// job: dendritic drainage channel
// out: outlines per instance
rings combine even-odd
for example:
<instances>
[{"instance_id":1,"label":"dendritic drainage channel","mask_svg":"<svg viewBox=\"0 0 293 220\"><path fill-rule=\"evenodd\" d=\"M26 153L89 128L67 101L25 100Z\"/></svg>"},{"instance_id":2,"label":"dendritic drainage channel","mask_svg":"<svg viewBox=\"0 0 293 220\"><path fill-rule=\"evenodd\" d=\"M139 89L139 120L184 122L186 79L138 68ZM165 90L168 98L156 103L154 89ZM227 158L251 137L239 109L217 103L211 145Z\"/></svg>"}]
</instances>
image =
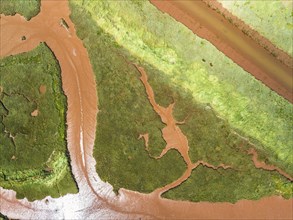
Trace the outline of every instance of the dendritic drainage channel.
<instances>
[{"instance_id":1,"label":"dendritic drainage channel","mask_svg":"<svg viewBox=\"0 0 293 220\"><path fill-rule=\"evenodd\" d=\"M161 188L155 190L153 193L160 195L165 192L180 185L183 182L189 178L193 169L197 168L200 164L213 169L222 168L227 169L232 167L222 164L218 166L214 166L206 162L202 161L192 162L189 156L189 148L188 141L187 137L183 134L181 130L177 125L179 124L183 124L186 122L178 122L173 116L173 110L175 102L171 104L166 108L161 106L157 104L155 100L155 96L152 88L148 82L147 74L143 68L135 65L138 70L141 74L140 79L145 87L146 92L149 100L152 106L155 111L160 117L162 121L167 126L162 129L162 134L164 139L166 143L166 146L158 157L154 157L155 159L159 159L163 157L168 151L172 149L176 149L180 154L184 160L186 164L187 168L181 177L175 181ZM142 136L145 140L146 151L149 153L148 146L148 134L143 134ZM150 153L149 156L153 157Z\"/></svg>"}]
</instances>

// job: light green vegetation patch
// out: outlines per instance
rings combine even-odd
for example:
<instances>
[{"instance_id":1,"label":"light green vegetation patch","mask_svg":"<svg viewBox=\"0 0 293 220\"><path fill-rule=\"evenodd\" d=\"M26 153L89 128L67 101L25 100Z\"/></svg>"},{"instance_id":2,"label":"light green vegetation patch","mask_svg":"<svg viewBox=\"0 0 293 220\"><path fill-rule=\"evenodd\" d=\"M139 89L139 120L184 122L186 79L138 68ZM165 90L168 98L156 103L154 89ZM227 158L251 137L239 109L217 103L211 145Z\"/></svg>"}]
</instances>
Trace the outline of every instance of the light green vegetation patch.
<instances>
[{"instance_id":1,"label":"light green vegetation patch","mask_svg":"<svg viewBox=\"0 0 293 220\"><path fill-rule=\"evenodd\" d=\"M0 14L9 15L14 15L17 13L21 14L22 15L28 20L30 20L30 19L38 14L40 9L40 0L1 0Z\"/></svg>"},{"instance_id":2,"label":"light green vegetation patch","mask_svg":"<svg viewBox=\"0 0 293 220\"><path fill-rule=\"evenodd\" d=\"M258 199L264 196L275 195L281 195L287 198L292 196L291 183L277 173L256 169L251 160L251 156L247 155L247 150L252 146L246 141L240 138L230 126L226 120L221 119L209 104L199 104L193 97L193 93L174 81L156 66L148 64L139 56L135 56L124 49L93 20L88 11L80 6L78 1L71 1L72 19L76 26L78 36L83 42L89 53L91 62L96 76L99 107L94 155L97 162L96 170L104 181L110 182L116 191L122 187L143 192L149 192L168 183L177 178L185 171L185 165L183 160L177 152L172 150L159 160L152 159L144 149L143 141L137 139L139 134L150 133L150 155L158 156L166 144L162 138L160 130L164 127L159 117L153 110L147 98L143 84L139 80L139 73L129 61L139 63L147 70L149 81L155 92L156 101L163 106L167 106L175 100L175 118L179 121L187 117L186 124L179 126L188 139L190 147L190 156L193 162L203 160L216 166L222 163L232 166L231 170L209 170L205 176L207 180L202 180L198 178L206 169L201 167L193 171L191 179L183 185L165 194L166 198L196 201L225 201L234 202L240 199ZM260 152L262 158L268 158L266 152ZM204 191L200 196L196 196L197 191ZM248 185L242 188L241 180ZM235 193L230 194L232 186ZM216 188L217 183L222 187ZM208 182L211 178L214 181ZM252 190L248 190L250 186Z\"/></svg>"},{"instance_id":3,"label":"light green vegetation patch","mask_svg":"<svg viewBox=\"0 0 293 220\"><path fill-rule=\"evenodd\" d=\"M231 126L240 130L255 143L262 143L256 147L264 150L268 153L270 162L293 174L293 164L292 159L293 147L292 105L246 72L208 42L194 35L190 30L167 15L162 13L147 1L88 1L72 1L77 5L86 9L90 14L92 18L104 31L113 36L118 44L126 49L133 55L156 67L171 82L186 92L192 94L192 100L202 103L209 103L219 116L227 119Z\"/></svg>"},{"instance_id":4,"label":"light green vegetation patch","mask_svg":"<svg viewBox=\"0 0 293 220\"><path fill-rule=\"evenodd\" d=\"M293 42L292 38L293 24L293 14L292 1L288 0L272 0L268 1L248 0L218 0L222 5L234 15L238 17L268 39L275 44L280 48L292 56L293 56Z\"/></svg>"},{"instance_id":5,"label":"light green vegetation patch","mask_svg":"<svg viewBox=\"0 0 293 220\"><path fill-rule=\"evenodd\" d=\"M15 189L19 198L26 197L31 200L40 199L48 195L55 197L69 193L77 192L76 186L70 172L69 163L66 153L65 128L65 119L66 99L61 88L60 69L58 64L54 56L50 50L45 44L41 44L39 47L30 52L4 58L0 60L1 79L0 84L0 157L0 186L10 189ZM39 90L41 86L45 86L46 90L43 95ZM39 112L36 116L31 116L36 110Z\"/></svg>"}]
</instances>

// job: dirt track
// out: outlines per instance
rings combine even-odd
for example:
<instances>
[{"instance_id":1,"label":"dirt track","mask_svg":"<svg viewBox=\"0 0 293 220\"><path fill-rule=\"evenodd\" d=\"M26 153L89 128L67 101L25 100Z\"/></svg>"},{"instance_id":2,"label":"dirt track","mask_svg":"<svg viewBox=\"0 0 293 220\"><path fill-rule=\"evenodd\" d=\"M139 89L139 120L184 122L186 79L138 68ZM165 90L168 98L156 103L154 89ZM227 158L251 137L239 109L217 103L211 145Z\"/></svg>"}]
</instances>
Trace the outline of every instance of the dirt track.
<instances>
[{"instance_id":1,"label":"dirt track","mask_svg":"<svg viewBox=\"0 0 293 220\"><path fill-rule=\"evenodd\" d=\"M259 201L240 201L235 204L225 203L210 203L204 202L196 203L166 200L151 194L145 194L121 189L118 197L114 194L110 185L101 181L95 170L95 161L92 155L94 143L96 124L96 116L98 112L96 86L93 73L86 50L83 46L81 40L76 36L74 26L69 17L68 1L42 0L41 12L29 22L19 15L13 16L1 16L1 57L12 55L32 50L41 42L45 42L52 50L59 62L62 73L62 86L68 101L67 120L67 139L73 173L79 188L79 194L69 195L55 199L49 198L38 201L29 202L25 199L17 200L14 191L0 188L0 197L1 203L0 212L12 218L26 219L31 218L38 219L57 219L61 218L72 219L97 219L106 218L125 219L141 217L146 218L184 218L213 219L217 218L226 219L239 219L268 218L279 219L290 218L292 214L292 200L285 200L279 197L265 198ZM60 24L61 18L65 20L69 27L68 29ZM22 42L21 37L26 35L26 40Z\"/></svg>"},{"instance_id":2,"label":"dirt track","mask_svg":"<svg viewBox=\"0 0 293 220\"><path fill-rule=\"evenodd\" d=\"M288 56L281 51L273 47L273 45L264 38L259 36L246 25L241 24L243 30L254 33L253 37L260 42L257 42L243 33L243 32L233 24L238 23L232 20L237 20L234 16L225 11L225 16L231 18L230 22L212 8L222 10L221 5L216 2L207 0L203 1L188 1L184 0L176 1L166 1L150 0L152 4L156 6L160 10L167 13L186 26L196 34L202 38L206 39L210 42L245 70L252 74L272 89L281 95L292 103L293 101L292 88L293 90L292 67L292 58ZM267 51L271 50L279 56L279 60ZM269 50L264 49L265 45Z\"/></svg>"}]
</instances>

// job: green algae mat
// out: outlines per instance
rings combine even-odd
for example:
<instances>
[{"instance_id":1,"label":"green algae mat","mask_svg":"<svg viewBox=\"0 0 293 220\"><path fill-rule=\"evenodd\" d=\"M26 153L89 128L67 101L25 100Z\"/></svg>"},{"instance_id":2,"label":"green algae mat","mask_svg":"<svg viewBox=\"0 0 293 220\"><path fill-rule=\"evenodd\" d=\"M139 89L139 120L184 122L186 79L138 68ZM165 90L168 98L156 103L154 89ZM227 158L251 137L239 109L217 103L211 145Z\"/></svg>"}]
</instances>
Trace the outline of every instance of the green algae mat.
<instances>
[{"instance_id":1,"label":"green algae mat","mask_svg":"<svg viewBox=\"0 0 293 220\"><path fill-rule=\"evenodd\" d=\"M144 141L138 138L140 134L150 133L149 147L151 156L158 156L165 146L161 131L164 126L159 117L153 110L149 102L143 85L139 79L140 74L131 63L136 63L144 67L148 75L150 84L154 90L156 102L165 107L175 101L174 114L176 121L186 120L185 124L179 126L188 139L190 149L189 154L192 162L203 160L216 166L223 164L230 165L231 169L225 170L220 168L215 170L200 166L192 172L191 177L181 185L162 195L167 198L192 201L235 202L241 199L258 199L265 196L281 195L287 198L292 197L292 183L277 172L271 172L256 168L252 161L252 156L247 153L250 148L257 149L260 159L278 166L292 174L291 148L292 122L292 105L266 87L219 52L208 42L199 38L186 28L160 12L147 1L75 1L70 1L72 13L71 17L76 26L78 36L82 39L89 53L96 77L99 108L94 156L97 162L96 169L102 179L112 184L117 191L121 187L148 193L173 181L180 177L186 168L183 160L178 152L172 150L159 160L151 158L145 150Z\"/></svg>"}]
</instances>

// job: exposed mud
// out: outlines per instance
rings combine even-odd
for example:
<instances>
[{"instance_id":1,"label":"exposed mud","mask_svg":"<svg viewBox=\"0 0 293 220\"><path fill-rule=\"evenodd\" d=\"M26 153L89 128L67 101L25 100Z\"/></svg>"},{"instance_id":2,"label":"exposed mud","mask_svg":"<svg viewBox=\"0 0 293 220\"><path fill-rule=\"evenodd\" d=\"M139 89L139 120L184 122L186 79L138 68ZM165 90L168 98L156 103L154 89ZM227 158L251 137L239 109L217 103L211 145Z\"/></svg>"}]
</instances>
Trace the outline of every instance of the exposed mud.
<instances>
[{"instance_id":1,"label":"exposed mud","mask_svg":"<svg viewBox=\"0 0 293 220\"><path fill-rule=\"evenodd\" d=\"M188 1L184 0L180 1L166 1L150 0L152 4L156 6L160 10L167 13L186 26L196 34L202 38L206 39L245 70L253 75L265 84L288 100L293 104L293 96L292 91L293 87L292 72L292 58L282 51L273 46L269 41L250 28L242 22L240 26L239 19L223 9L216 1ZM222 14L216 12L216 10L223 13L229 20L225 18ZM250 37L242 32L250 33Z\"/></svg>"},{"instance_id":2,"label":"exposed mud","mask_svg":"<svg viewBox=\"0 0 293 220\"><path fill-rule=\"evenodd\" d=\"M31 116L34 117L38 116L39 112L38 108L37 110L36 108L32 113L31 111Z\"/></svg>"},{"instance_id":3,"label":"exposed mud","mask_svg":"<svg viewBox=\"0 0 293 220\"><path fill-rule=\"evenodd\" d=\"M89 61L87 58L87 53L81 42L75 34L73 25L69 18L69 9L66 1L46 1L42 1L40 14L29 21L29 22L19 15L13 16L1 17L1 26L5 31L1 32L1 37L4 41L0 57L12 55L30 50L34 48L41 42L45 42L54 53L60 65L62 73L62 79L63 89L69 101L67 116L68 131L68 147L71 154L72 161L74 161L73 171L81 182L89 182L89 178L85 171L88 162L87 157L91 155L87 152L88 148L93 148L95 134L97 107L97 102L96 89L93 72ZM62 19L66 20L70 27L71 31L63 27L61 23ZM80 191L89 189L83 189L84 185L89 187L92 184L81 184L79 187ZM26 40L22 41L22 36L26 36ZM71 123L72 120L76 123Z\"/></svg>"},{"instance_id":4,"label":"exposed mud","mask_svg":"<svg viewBox=\"0 0 293 220\"><path fill-rule=\"evenodd\" d=\"M269 165L262 161L258 160L258 154L255 149L251 148L250 150L249 148L248 154L252 155L252 160L256 168L261 169L272 171L276 171L285 177L292 182L293 181L293 177L292 177L288 174L279 168L272 165Z\"/></svg>"},{"instance_id":5,"label":"exposed mud","mask_svg":"<svg viewBox=\"0 0 293 220\"><path fill-rule=\"evenodd\" d=\"M181 218L206 219L290 219L292 215L292 200L286 200L280 197L271 197L256 201L240 201L235 204L225 203L210 203L204 202L196 203L168 200L154 194L145 194L121 189L119 196L115 195L110 185L101 181L95 170L95 161L92 155L95 135L97 108L98 103L94 76L87 52L81 41L76 35L74 26L69 17L68 1L42 0L40 14L27 22L21 15L9 16L1 16L1 57L12 55L32 50L41 42L45 42L51 49L59 62L61 68L62 86L68 101L67 122L67 140L73 174L78 185L79 193L72 195L71 194L55 199L48 197L42 200L30 202L25 199L18 200L14 191L0 188L0 212L11 218L20 219L93 219L132 219L141 217L147 219L154 218L177 219ZM194 168L201 164L213 168L217 168L200 161L190 167ZM188 150L184 149L181 154L185 155ZM176 126L174 119L172 123ZM186 161L191 160L186 157Z\"/></svg>"},{"instance_id":6,"label":"exposed mud","mask_svg":"<svg viewBox=\"0 0 293 220\"><path fill-rule=\"evenodd\" d=\"M154 110L160 117L162 121L166 126L162 130L163 139L165 140L166 144L165 148L163 149L161 153L158 157L154 157L150 155L148 145L149 134L140 135L140 139L142 136L145 140L145 148L151 158L152 157L158 159L162 158L169 150L174 149L178 151L184 160L186 164L187 168L183 175L179 178L173 182L161 188L156 189L152 194L160 196L165 192L180 185L183 182L189 178L193 169L197 168L199 165L203 165L209 168L217 169L221 167L222 168L227 169L231 167L222 164L218 166L214 166L203 161L198 161L193 164L189 156L189 149L188 140L181 130L178 125L186 123L185 121L179 122L173 117L173 110L175 103L170 104L167 108L163 107L156 103L154 93L152 88L148 82L147 74L143 68L136 65L135 66L141 74L140 80L141 80L145 88L149 101L152 106Z\"/></svg>"},{"instance_id":7,"label":"exposed mud","mask_svg":"<svg viewBox=\"0 0 293 220\"><path fill-rule=\"evenodd\" d=\"M39 87L39 91L41 95L42 93L42 95L46 93L46 85L42 85Z\"/></svg>"}]
</instances>

